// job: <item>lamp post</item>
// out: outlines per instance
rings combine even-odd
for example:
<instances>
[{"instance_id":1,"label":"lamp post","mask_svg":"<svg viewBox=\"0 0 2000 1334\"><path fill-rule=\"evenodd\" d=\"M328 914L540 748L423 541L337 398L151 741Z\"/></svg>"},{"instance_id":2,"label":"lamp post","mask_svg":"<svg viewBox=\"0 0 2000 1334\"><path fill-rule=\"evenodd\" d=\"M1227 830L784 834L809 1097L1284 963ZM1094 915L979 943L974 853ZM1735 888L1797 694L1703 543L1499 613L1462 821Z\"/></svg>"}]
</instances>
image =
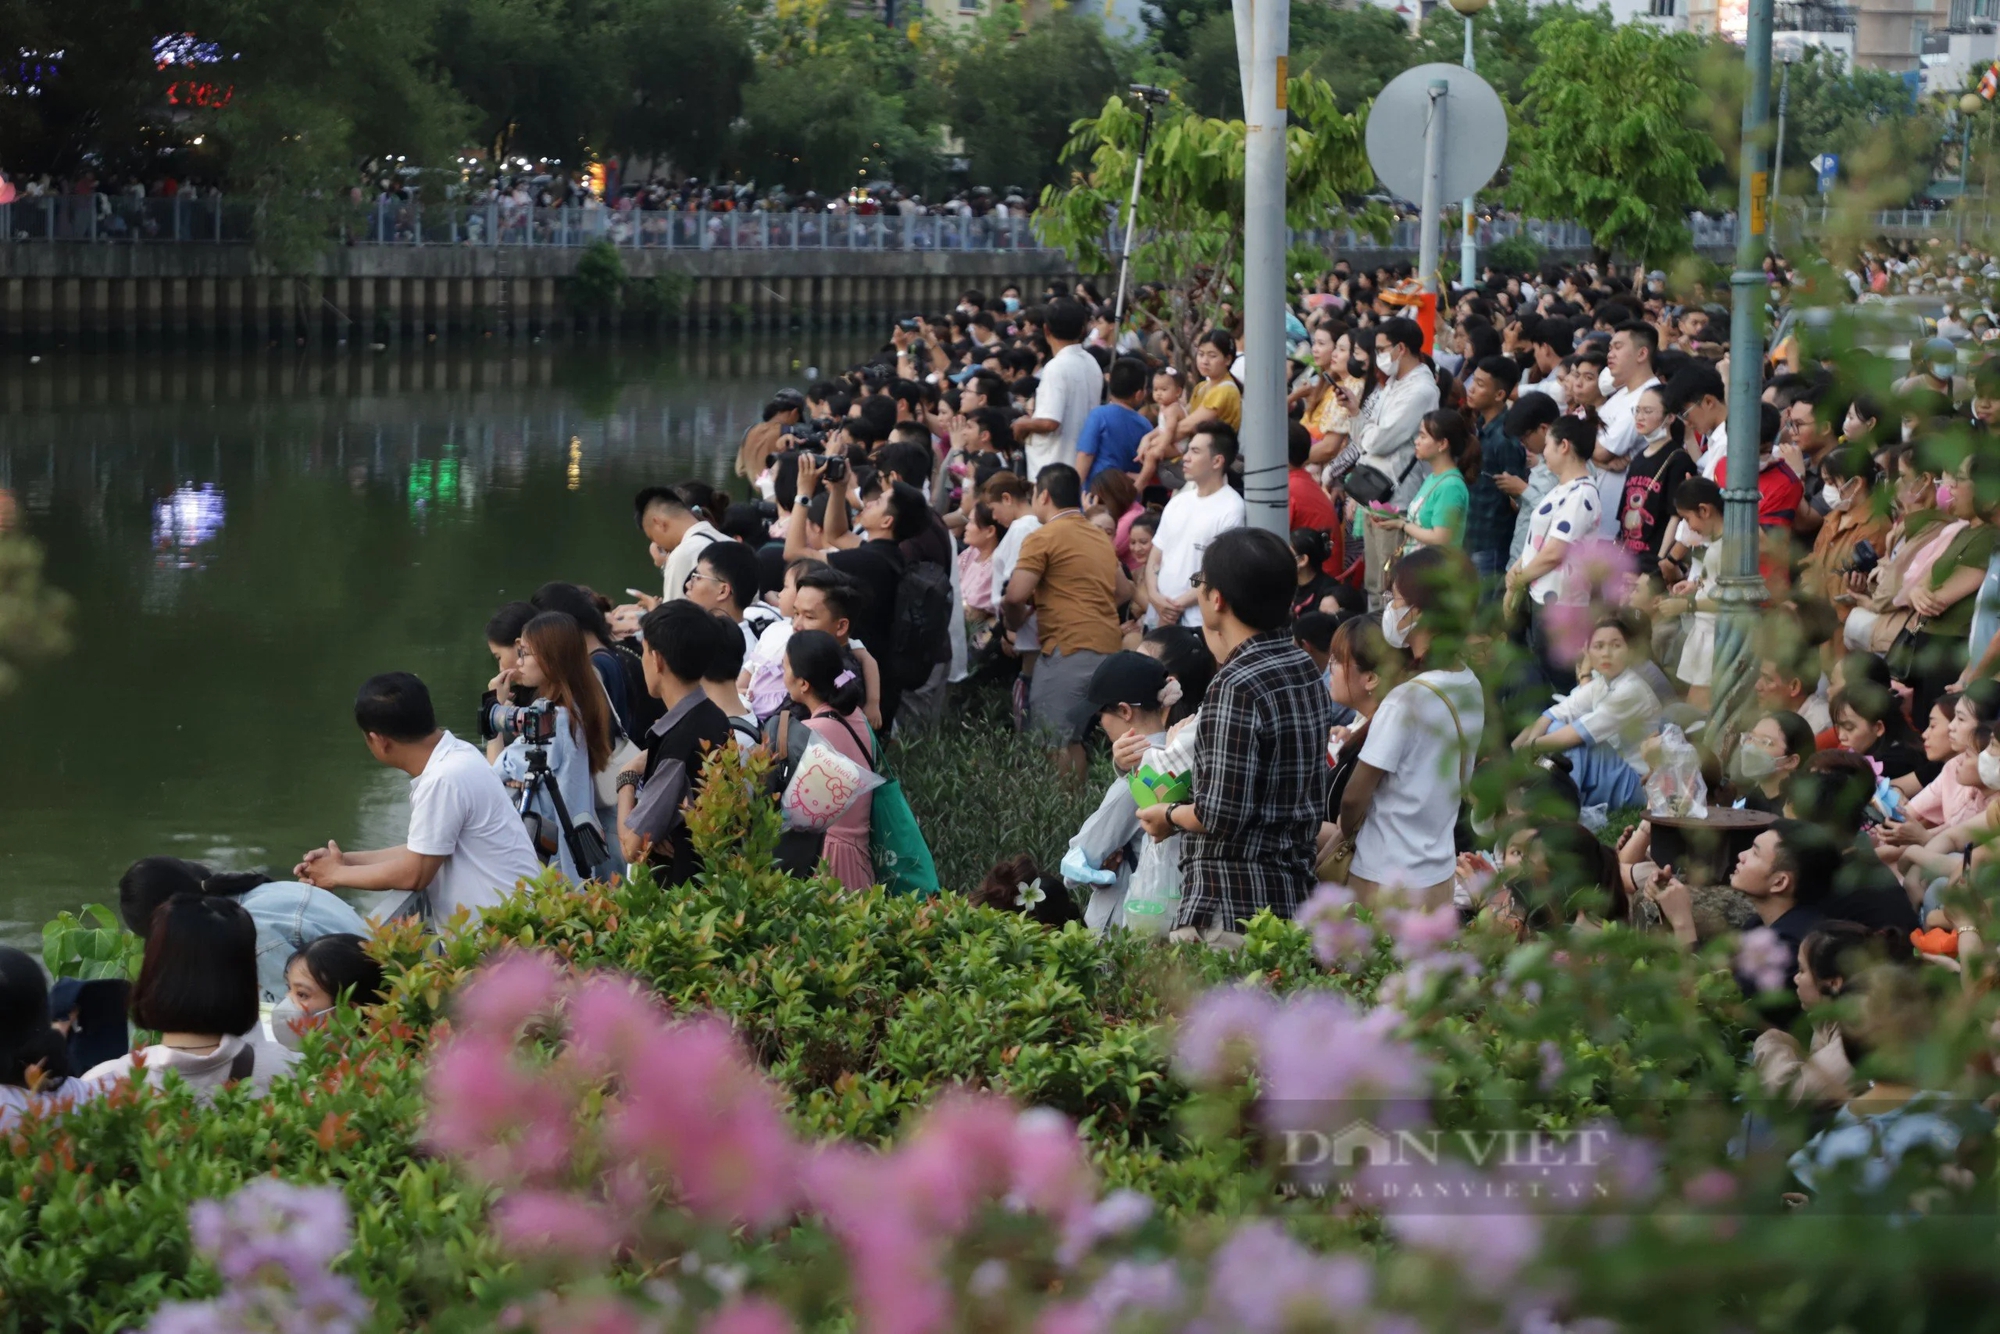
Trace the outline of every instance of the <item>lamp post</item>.
<instances>
[{"instance_id":1,"label":"lamp post","mask_svg":"<svg viewBox=\"0 0 2000 1334\"><path fill-rule=\"evenodd\" d=\"M1743 106L1737 247L1731 285L1730 375L1727 432L1728 485L1724 492L1723 574L1717 588L1719 605L1711 703L1715 723L1709 735L1732 722L1746 703L1756 674L1754 646L1758 609L1767 592L1759 571L1758 486L1763 358L1763 259L1768 222L1764 140L1769 104L1774 0L1749 0L1745 46L1747 85Z\"/></svg>"},{"instance_id":2,"label":"lamp post","mask_svg":"<svg viewBox=\"0 0 2000 1334\"><path fill-rule=\"evenodd\" d=\"M1460 252L1461 286L1468 289L1475 285L1477 277L1477 246L1475 230L1474 198L1468 195L1462 202L1462 231ZM1449 0L1451 7L1464 18L1464 43L1462 65L1466 70L1475 70L1474 41L1474 16L1486 7L1490 0Z\"/></svg>"}]
</instances>

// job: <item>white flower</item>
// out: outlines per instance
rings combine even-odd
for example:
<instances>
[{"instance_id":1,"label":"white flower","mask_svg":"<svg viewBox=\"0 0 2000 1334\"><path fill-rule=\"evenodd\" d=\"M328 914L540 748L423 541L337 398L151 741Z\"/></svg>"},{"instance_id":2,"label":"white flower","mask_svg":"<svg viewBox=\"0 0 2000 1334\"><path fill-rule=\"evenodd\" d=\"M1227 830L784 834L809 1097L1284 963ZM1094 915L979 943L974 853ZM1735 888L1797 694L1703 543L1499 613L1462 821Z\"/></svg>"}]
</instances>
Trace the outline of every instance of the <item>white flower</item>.
<instances>
[{"instance_id":1,"label":"white flower","mask_svg":"<svg viewBox=\"0 0 2000 1334\"><path fill-rule=\"evenodd\" d=\"M1031 909L1045 899L1046 895L1038 882L1019 882L1017 886L1015 905L1019 908L1025 910Z\"/></svg>"}]
</instances>

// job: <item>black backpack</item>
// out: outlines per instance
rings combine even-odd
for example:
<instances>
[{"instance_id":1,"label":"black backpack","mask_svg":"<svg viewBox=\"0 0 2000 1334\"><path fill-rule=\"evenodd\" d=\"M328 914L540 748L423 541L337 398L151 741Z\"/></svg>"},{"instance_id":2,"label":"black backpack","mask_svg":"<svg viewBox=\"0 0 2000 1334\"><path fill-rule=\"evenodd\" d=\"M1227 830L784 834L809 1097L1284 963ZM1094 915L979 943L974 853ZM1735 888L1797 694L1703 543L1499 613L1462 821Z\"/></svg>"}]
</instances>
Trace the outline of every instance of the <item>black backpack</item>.
<instances>
[{"instance_id":1,"label":"black backpack","mask_svg":"<svg viewBox=\"0 0 2000 1334\"><path fill-rule=\"evenodd\" d=\"M949 624L953 609L951 573L946 567L934 561L912 561L907 564L897 587L891 630L890 661L909 668L908 674L919 679L928 676L932 666L950 660Z\"/></svg>"}]
</instances>

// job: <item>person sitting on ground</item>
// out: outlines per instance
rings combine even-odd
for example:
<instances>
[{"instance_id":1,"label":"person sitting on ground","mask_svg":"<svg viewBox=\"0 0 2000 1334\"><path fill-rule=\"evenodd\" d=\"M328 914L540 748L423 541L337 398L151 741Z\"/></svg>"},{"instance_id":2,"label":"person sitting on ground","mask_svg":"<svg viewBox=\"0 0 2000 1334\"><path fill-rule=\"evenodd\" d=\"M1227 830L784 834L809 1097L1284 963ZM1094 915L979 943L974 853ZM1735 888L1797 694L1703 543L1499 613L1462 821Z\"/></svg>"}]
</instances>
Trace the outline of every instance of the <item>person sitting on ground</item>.
<instances>
[{"instance_id":1,"label":"person sitting on ground","mask_svg":"<svg viewBox=\"0 0 2000 1334\"><path fill-rule=\"evenodd\" d=\"M1509 861L1518 856L1518 868L1506 868L1481 908L1520 941L1569 925L1583 927L1630 920L1629 904L1620 881L1615 851L1579 822L1563 822L1517 830L1508 843Z\"/></svg>"},{"instance_id":2,"label":"person sitting on ground","mask_svg":"<svg viewBox=\"0 0 2000 1334\"><path fill-rule=\"evenodd\" d=\"M996 864L967 898L974 905L1026 916L1051 930L1059 930L1070 922L1082 920L1083 914L1074 897L1059 878L1041 875L1032 856L1023 855Z\"/></svg>"},{"instance_id":3,"label":"person sitting on ground","mask_svg":"<svg viewBox=\"0 0 2000 1334\"><path fill-rule=\"evenodd\" d=\"M1801 942L1826 919L1821 905L1829 898L1841 862L1838 844L1819 826L1795 819L1782 819L1760 833L1738 857L1729 886L1749 897L1760 921L1775 933L1789 951L1796 952ZM1648 891L1678 941L1691 947L1698 942L1690 889L1669 868L1662 868L1667 877ZM1754 979L1738 976L1746 997L1758 992Z\"/></svg>"},{"instance_id":4,"label":"person sitting on ground","mask_svg":"<svg viewBox=\"0 0 2000 1334\"><path fill-rule=\"evenodd\" d=\"M644 739L644 766L617 775L620 851L626 863L653 865L658 883L669 887L687 882L701 867L683 809L702 790L704 758L709 751L729 744L732 729L726 714L704 693L703 677L727 636L717 618L684 599L658 606L642 620L643 664L649 690L665 710Z\"/></svg>"},{"instance_id":5,"label":"person sitting on ground","mask_svg":"<svg viewBox=\"0 0 2000 1334\"><path fill-rule=\"evenodd\" d=\"M291 955L284 968L288 994L272 1010L271 1031L281 1045L297 1051L304 1032L323 1023L325 1016L342 1003L357 1008L378 1004L385 990L384 969L368 952L366 939L358 934L338 933L320 937Z\"/></svg>"},{"instance_id":6,"label":"person sitting on ground","mask_svg":"<svg viewBox=\"0 0 2000 1334\"><path fill-rule=\"evenodd\" d=\"M48 1114L67 1110L101 1091L71 1078L65 1035L52 1026L48 986L40 962L17 948L0 945L0 1131L10 1130L28 1113Z\"/></svg>"},{"instance_id":7,"label":"person sitting on ground","mask_svg":"<svg viewBox=\"0 0 2000 1334\"><path fill-rule=\"evenodd\" d=\"M1809 934L1798 946L1794 988L1810 1018L1814 1010L1855 994L1855 984L1867 970L1884 965L1906 966L1914 961L1908 933L1842 920L1830 920ZM1857 1089L1857 1081L1837 1020L1817 1017L1806 1048L1786 1028L1767 1028L1753 1043L1752 1061L1766 1092L1786 1096L1791 1103L1844 1104Z\"/></svg>"},{"instance_id":8,"label":"person sitting on ground","mask_svg":"<svg viewBox=\"0 0 2000 1334\"><path fill-rule=\"evenodd\" d=\"M1152 920L1142 924L1163 935L1172 923L1160 919L1162 901L1179 897L1179 838L1158 842L1141 837L1137 803L1126 775L1113 778L1098 807L1071 838L1061 866L1063 877L1091 891L1083 920L1092 931L1127 925L1126 904L1129 888L1143 872L1141 899ZM1112 746L1129 734L1142 735L1151 748L1166 745L1167 712L1180 698L1179 688L1158 658L1134 651L1122 651L1106 657L1091 676L1085 699Z\"/></svg>"},{"instance_id":9,"label":"person sitting on ground","mask_svg":"<svg viewBox=\"0 0 2000 1334\"><path fill-rule=\"evenodd\" d=\"M1878 763L1883 776L1906 797L1915 795L1924 782L1918 771L1921 749L1902 738L1909 726L1902 719L1900 701L1890 692L1855 689L1838 691L1832 698L1830 710L1841 747Z\"/></svg>"},{"instance_id":10,"label":"person sitting on ground","mask_svg":"<svg viewBox=\"0 0 2000 1334\"><path fill-rule=\"evenodd\" d=\"M521 880L534 878L542 870L525 827L502 781L479 750L438 727L428 690L413 674L397 672L374 676L361 687L354 713L370 754L381 764L411 777L409 833L404 846L347 854L333 842L308 852L294 870L294 879L323 889L400 890L428 894L428 918L448 922L459 908L475 909L496 906Z\"/></svg>"},{"instance_id":11,"label":"person sitting on ground","mask_svg":"<svg viewBox=\"0 0 2000 1334\"><path fill-rule=\"evenodd\" d=\"M266 1037L259 1014L255 923L241 905L224 896L177 893L160 906L153 918L131 1004L133 1026L159 1034L159 1042L100 1064L84 1074L83 1083L99 1092L137 1073L153 1087L161 1087L169 1070L191 1085L204 1103L225 1085L247 1080L261 1093L297 1060L296 1054Z\"/></svg>"},{"instance_id":12,"label":"person sitting on ground","mask_svg":"<svg viewBox=\"0 0 2000 1334\"><path fill-rule=\"evenodd\" d=\"M1644 650L1626 615L1617 613L1601 618L1593 629L1585 656L1591 674L1514 739L1514 748L1532 753L1567 752L1572 774L1586 806L1602 805L1614 810L1643 804L1643 782L1649 767L1643 755L1644 742L1656 731L1662 707L1658 696L1641 675L1628 669Z\"/></svg>"},{"instance_id":13,"label":"person sitting on ground","mask_svg":"<svg viewBox=\"0 0 2000 1334\"><path fill-rule=\"evenodd\" d=\"M1265 908L1289 918L1312 889L1314 858L1326 783L1325 744L1331 725L1331 703L1310 658L1290 641L1289 591L1294 562L1286 541L1261 529L1237 528L1218 535L1203 555L1198 584L1204 636L1220 668L1207 688L1196 730L1192 801L1163 803L1140 810L1141 823L1156 841L1183 832L1182 897L1174 936L1227 943L1243 922Z\"/></svg>"},{"instance_id":14,"label":"person sitting on ground","mask_svg":"<svg viewBox=\"0 0 2000 1334\"><path fill-rule=\"evenodd\" d=\"M1731 777L1736 785L1744 808L1775 815L1783 815L1790 781L1817 752L1811 728L1798 714L1776 709L1759 718L1741 737L1731 767Z\"/></svg>"},{"instance_id":15,"label":"person sitting on ground","mask_svg":"<svg viewBox=\"0 0 2000 1334\"><path fill-rule=\"evenodd\" d=\"M291 955L322 936L341 933L368 934L369 924L337 894L301 882L278 882L259 872L218 873L205 866L173 857L155 856L136 860L119 879L119 911L126 928L143 939L150 933L153 916L158 907L176 894L212 894L234 899L251 915L257 931L257 959L261 1002L274 1004L286 993L285 966Z\"/></svg>"},{"instance_id":16,"label":"person sitting on ground","mask_svg":"<svg viewBox=\"0 0 2000 1334\"><path fill-rule=\"evenodd\" d=\"M1816 737L1833 727L1828 699L1818 691L1819 672L1817 664L1809 650L1790 652L1775 649L1761 658L1754 688L1758 705L1766 710L1793 712L1805 721Z\"/></svg>"}]
</instances>

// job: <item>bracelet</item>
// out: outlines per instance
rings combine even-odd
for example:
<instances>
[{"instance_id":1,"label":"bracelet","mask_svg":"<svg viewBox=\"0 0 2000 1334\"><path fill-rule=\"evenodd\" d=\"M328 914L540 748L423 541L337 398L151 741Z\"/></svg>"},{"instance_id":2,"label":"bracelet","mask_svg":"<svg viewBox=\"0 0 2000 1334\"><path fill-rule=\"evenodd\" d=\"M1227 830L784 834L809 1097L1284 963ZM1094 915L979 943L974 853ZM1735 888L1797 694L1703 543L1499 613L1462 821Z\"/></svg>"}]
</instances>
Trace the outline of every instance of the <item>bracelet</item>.
<instances>
[{"instance_id":1,"label":"bracelet","mask_svg":"<svg viewBox=\"0 0 2000 1334\"><path fill-rule=\"evenodd\" d=\"M616 787L621 791L628 787L637 788L643 785L643 770L628 769L619 773L616 780Z\"/></svg>"}]
</instances>

